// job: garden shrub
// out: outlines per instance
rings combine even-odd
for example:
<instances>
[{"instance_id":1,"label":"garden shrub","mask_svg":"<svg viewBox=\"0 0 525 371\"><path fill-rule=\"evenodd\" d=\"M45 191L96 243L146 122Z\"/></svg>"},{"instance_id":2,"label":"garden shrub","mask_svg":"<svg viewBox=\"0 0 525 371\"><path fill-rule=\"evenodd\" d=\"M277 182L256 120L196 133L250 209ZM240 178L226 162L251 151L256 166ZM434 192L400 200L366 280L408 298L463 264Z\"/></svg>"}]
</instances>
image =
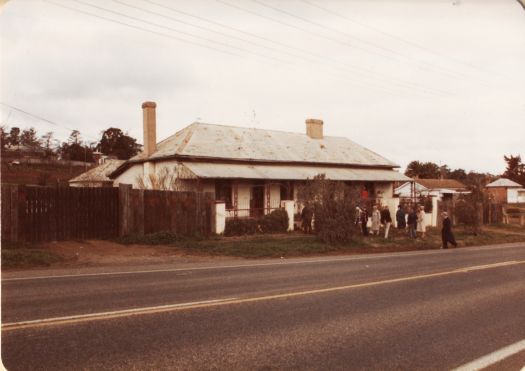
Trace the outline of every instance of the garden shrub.
<instances>
[{"instance_id":1,"label":"garden shrub","mask_svg":"<svg viewBox=\"0 0 525 371\"><path fill-rule=\"evenodd\" d=\"M251 234L255 234L257 230L258 225L257 220L249 218L232 218L226 220L224 235L227 236L237 236Z\"/></svg>"},{"instance_id":2,"label":"garden shrub","mask_svg":"<svg viewBox=\"0 0 525 371\"><path fill-rule=\"evenodd\" d=\"M285 233L288 228L288 216L287 212L283 209L276 209L269 214L265 215L259 219L258 223L260 227L260 230L264 233Z\"/></svg>"}]
</instances>

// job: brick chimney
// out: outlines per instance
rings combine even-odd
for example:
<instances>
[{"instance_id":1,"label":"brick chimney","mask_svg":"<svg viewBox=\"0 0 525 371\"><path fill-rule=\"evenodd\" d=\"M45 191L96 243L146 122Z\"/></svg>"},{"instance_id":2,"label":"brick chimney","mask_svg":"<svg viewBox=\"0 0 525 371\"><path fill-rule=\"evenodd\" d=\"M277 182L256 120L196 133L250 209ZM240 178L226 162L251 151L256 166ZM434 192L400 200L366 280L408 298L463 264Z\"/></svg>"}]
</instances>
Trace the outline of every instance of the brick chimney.
<instances>
[{"instance_id":1,"label":"brick chimney","mask_svg":"<svg viewBox=\"0 0 525 371\"><path fill-rule=\"evenodd\" d=\"M315 139L323 139L323 121L318 119L306 119L306 133L310 138Z\"/></svg>"},{"instance_id":2,"label":"brick chimney","mask_svg":"<svg viewBox=\"0 0 525 371\"><path fill-rule=\"evenodd\" d=\"M142 104L143 114L143 153L147 156L149 156L156 151L156 102L145 102Z\"/></svg>"}]
</instances>

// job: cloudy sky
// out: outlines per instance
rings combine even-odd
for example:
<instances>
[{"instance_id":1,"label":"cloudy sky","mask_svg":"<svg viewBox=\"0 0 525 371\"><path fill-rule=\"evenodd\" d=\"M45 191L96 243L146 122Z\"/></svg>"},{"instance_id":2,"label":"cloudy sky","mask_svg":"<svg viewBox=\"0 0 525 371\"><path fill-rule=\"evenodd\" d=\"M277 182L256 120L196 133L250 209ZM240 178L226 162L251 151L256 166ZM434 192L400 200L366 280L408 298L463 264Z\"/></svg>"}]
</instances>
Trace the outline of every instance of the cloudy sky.
<instances>
[{"instance_id":1,"label":"cloudy sky","mask_svg":"<svg viewBox=\"0 0 525 371\"><path fill-rule=\"evenodd\" d=\"M504 171L503 154L525 154L525 9L515 0L49 0L10 0L3 5L0 14L0 108L2 124L24 128L34 126L40 134L51 130L64 141L72 129L79 129L86 140L95 141L106 127L116 126L142 141L141 102L148 100L157 101L158 139L163 139L194 121L300 132L305 132L305 118L319 118L325 121L325 135L345 136L404 166L411 160L430 161L456 168L496 173Z\"/></svg>"}]
</instances>

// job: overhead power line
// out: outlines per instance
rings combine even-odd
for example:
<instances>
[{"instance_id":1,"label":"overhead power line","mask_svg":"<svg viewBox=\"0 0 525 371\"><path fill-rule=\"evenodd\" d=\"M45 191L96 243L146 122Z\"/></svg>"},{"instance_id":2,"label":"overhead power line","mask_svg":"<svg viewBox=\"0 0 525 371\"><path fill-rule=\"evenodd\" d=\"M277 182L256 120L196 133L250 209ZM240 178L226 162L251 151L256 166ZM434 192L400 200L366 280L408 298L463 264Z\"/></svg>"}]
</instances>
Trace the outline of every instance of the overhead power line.
<instances>
[{"instance_id":1,"label":"overhead power line","mask_svg":"<svg viewBox=\"0 0 525 371\"><path fill-rule=\"evenodd\" d=\"M454 78L460 78L464 79L467 75L450 70L421 60L414 61L413 58L404 55L392 49L381 46L370 42L332 27L329 27L313 20L302 17L278 7L267 4L260 0L250 0L253 2L267 8L309 24L312 24L320 28L340 34L349 39L353 39L363 44L369 45L386 53L379 53L376 51L367 49L357 45L344 42L343 44L363 51L363 52L376 55L390 59L399 61L399 58L393 57L389 54L402 58L410 63L417 63L419 68L433 69L433 70ZM337 39L329 38L333 41L341 43L341 41Z\"/></svg>"},{"instance_id":2,"label":"overhead power line","mask_svg":"<svg viewBox=\"0 0 525 371\"><path fill-rule=\"evenodd\" d=\"M48 0L43 0L55 5L83 14L102 19L106 21L112 22L123 25L140 30L160 35L160 36L169 37L171 38L169 34L162 33L145 28L133 25L131 25L128 23L116 20L96 14L75 8L56 3L52 1ZM374 85L369 82L364 83L362 82L357 82L357 84L361 84L362 86L372 88L378 90L385 90L385 88L381 86ZM140 20L147 24L158 25L158 24L146 21L136 17L131 17L135 20ZM113 11L109 11L123 16L128 17L127 15ZM401 87L405 89L409 89L413 93L414 88L410 87ZM356 82L354 76L350 77L354 85ZM101 10L105 10L107 9L97 6L92 6ZM74 0L87 5L93 5L78 0ZM183 40L187 42L189 41L177 37L173 37L177 40ZM211 49L226 52L221 49L213 48ZM240 56L240 55L232 53L228 53L236 56ZM343 78L349 79L348 75ZM341 78L339 75L339 80L336 81L340 82L340 78ZM203 45L199 43L199 46L203 46ZM278 62L282 62L281 60L277 60ZM393 93L390 90L389 93ZM303 59L305 57L300 57Z\"/></svg>"},{"instance_id":3,"label":"overhead power line","mask_svg":"<svg viewBox=\"0 0 525 371\"><path fill-rule=\"evenodd\" d=\"M152 22L143 20L143 19L102 7L80 0L70 0L96 9L97 9L113 14L136 21L147 24L181 34L208 42L214 44L216 44L242 52L255 55L262 58L271 59L281 63L289 63L289 62L281 60L242 48L218 41L190 33L177 29Z\"/></svg>"},{"instance_id":4,"label":"overhead power line","mask_svg":"<svg viewBox=\"0 0 525 371\"><path fill-rule=\"evenodd\" d=\"M304 56L291 53L287 50L284 51L245 39L241 39L234 36L205 27L197 25L153 11L139 7L127 4L120 0L112 0L115 2L140 11L158 16L194 27L235 39L239 39L244 42L248 42L253 45L267 49L281 54L285 54L294 58L299 58L304 61ZM287 49L297 50L304 54L320 59L318 60L310 60L311 63L319 64L329 62L338 65L338 69L341 70L341 66L345 68L356 70L369 76L363 76L363 78L378 80L380 83L384 83L384 78L379 78L376 72L372 72L366 69L346 64L324 55L313 53L309 51L269 39L263 37L262 39L272 42ZM208 19L185 12L181 12L176 9L148 0L145 1L170 11L192 17L225 28L253 36L258 37L258 35L224 25L218 22L212 21ZM417 88L423 89L427 92L434 92L440 94L448 94L439 90L426 87L406 81L384 75L386 79L392 80L399 86L403 88L408 88L412 89Z\"/></svg>"},{"instance_id":5,"label":"overhead power line","mask_svg":"<svg viewBox=\"0 0 525 371\"><path fill-rule=\"evenodd\" d=\"M60 124L56 122L43 117L20 108L3 102L0 102L0 104L13 110L17 111L26 115L42 121L50 124L54 126L58 127L72 131L77 130L67 126ZM99 140L99 138L96 138L90 135L84 134L84 136L88 137L95 140Z\"/></svg>"},{"instance_id":6,"label":"overhead power line","mask_svg":"<svg viewBox=\"0 0 525 371\"><path fill-rule=\"evenodd\" d=\"M407 39L362 22L350 18L337 12L327 8L309 0L298 0L304 3L321 10L327 13L345 20L371 30L415 48L425 52L464 66L471 69L475 69L481 72L486 73L494 74L494 71L490 71L446 54L440 53L417 43Z\"/></svg>"},{"instance_id":7,"label":"overhead power line","mask_svg":"<svg viewBox=\"0 0 525 371\"><path fill-rule=\"evenodd\" d=\"M310 34L316 37L318 37L348 46L353 47L353 45L340 40L335 39L327 36L316 33L304 28L270 17L253 11L230 3L223 0L215 0L218 2L225 5L230 7L241 11L273 22L288 27ZM427 92L440 94L441 95L446 95L451 93L449 92L433 88L425 87L421 87L420 85L413 83L394 78L383 73L363 67L358 67L354 66L353 68L359 69L363 73L371 74L375 76L376 80L380 78L377 76L382 76L387 79L391 80L395 80L402 84L407 84L417 89L418 88Z\"/></svg>"}]
</instances>

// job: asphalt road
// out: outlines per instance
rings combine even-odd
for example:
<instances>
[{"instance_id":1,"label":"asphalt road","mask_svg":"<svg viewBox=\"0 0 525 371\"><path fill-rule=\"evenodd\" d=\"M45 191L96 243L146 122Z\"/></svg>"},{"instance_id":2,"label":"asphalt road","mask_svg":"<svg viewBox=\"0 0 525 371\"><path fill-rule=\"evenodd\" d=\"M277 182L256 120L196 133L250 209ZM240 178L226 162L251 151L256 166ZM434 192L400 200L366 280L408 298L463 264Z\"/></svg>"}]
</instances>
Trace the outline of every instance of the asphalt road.
<instances>
[{"instance_id":1,"label":"asphalt road","mask_svg":"<svg viewBox=\"0 0 525 371\"><path fill-rule=\"evenodd\" d=\"M442 370L455 368L525 339L525 243L498 246L348 257L332 257L269 261L244 261L221 262L219 266L139 267L125 271L42 272L26 274L2 274L2 360L7 370L70 369L244 369L275 369ZM492 366L498 369L519 369L524 358L522 351Z\"/></svg>"}]
</instances>

